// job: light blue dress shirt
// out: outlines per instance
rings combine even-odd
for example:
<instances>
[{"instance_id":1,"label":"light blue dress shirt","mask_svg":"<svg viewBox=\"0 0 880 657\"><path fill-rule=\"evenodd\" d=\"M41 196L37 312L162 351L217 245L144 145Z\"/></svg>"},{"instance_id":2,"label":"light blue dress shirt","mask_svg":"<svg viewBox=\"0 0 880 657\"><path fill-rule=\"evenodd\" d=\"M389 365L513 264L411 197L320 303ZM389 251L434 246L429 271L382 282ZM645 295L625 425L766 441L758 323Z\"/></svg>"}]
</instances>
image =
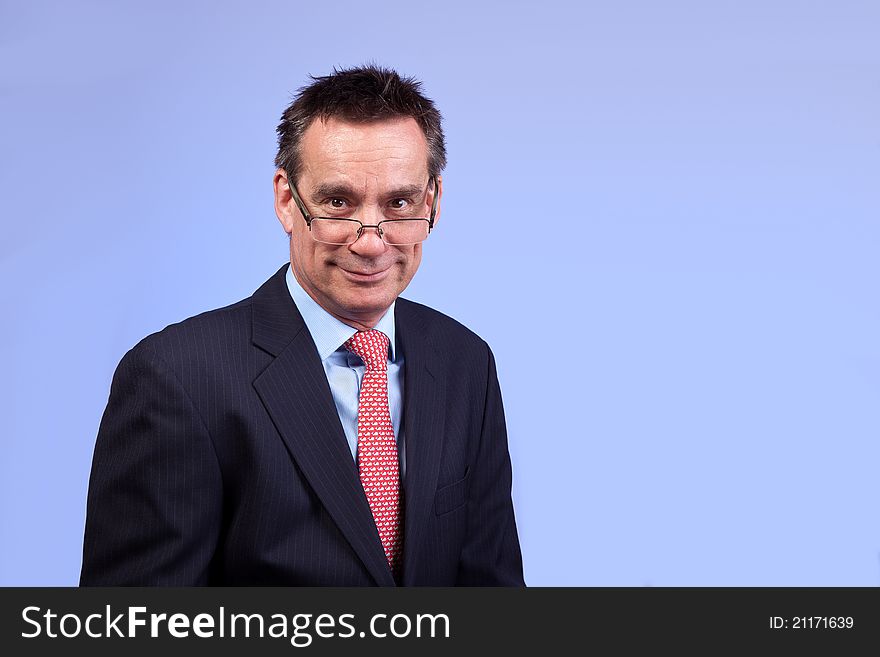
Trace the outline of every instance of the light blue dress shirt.
<instances>
[{"instance_id":1,"label":"light blue dress shirt","mask_svg":"<svg viewBox=\"0 0 880 657\"><path fill-rule=\"evenodd\" d=\"M360 357L347 350L343 344L358 331L334 317L309 296L297 281L288 265L286 280L289 291L312 337L323 365L337 410L352 455L356 460L357 440L357 415L360 389L366 367ZM393 428L398 447L401 477L405 476L405 447L400 428L403 402L403 355L396 352L394 311L395 305L394 301L374 328L385 334L390 339L390 351L387 374L390 411Z\"/></svg>"}]
</instances>

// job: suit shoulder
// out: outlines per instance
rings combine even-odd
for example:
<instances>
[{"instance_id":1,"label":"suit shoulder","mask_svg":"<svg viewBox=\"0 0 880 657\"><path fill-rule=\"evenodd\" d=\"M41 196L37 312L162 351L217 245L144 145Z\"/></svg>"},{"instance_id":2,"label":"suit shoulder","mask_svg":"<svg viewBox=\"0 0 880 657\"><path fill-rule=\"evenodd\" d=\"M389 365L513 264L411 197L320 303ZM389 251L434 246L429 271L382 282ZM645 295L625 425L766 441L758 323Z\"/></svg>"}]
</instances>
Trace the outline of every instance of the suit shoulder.
<instances>
[{"instance_id":1,"label":"suit shoulder","mask_svg":"<svg viewBox=\"0 0 880 657\"><path fill-rule=\"evenodd\" d=\"M457 320L441 312L423 304L399 297L397 301L400 306L400 314L409 318L422 325L424 331L436 341L453 343L461 347L466 347L482 351L488 349L488 345L479 335Z\"/></svg>"},{"instance_id":2,"label":"suit shoulder","mask_svg":"<svg viewBox=\"0 0 880 657\"><path fill-rule=\"evenodd\" d=\"M196 353L215 352L228 349L235 344L249 339L251 330L251 297L225 306L209 310L168 325L162 329L143 337L128 353L144 352L159 356L164 360L171 362L187 359Z\"/></svg>"}]
</instances>

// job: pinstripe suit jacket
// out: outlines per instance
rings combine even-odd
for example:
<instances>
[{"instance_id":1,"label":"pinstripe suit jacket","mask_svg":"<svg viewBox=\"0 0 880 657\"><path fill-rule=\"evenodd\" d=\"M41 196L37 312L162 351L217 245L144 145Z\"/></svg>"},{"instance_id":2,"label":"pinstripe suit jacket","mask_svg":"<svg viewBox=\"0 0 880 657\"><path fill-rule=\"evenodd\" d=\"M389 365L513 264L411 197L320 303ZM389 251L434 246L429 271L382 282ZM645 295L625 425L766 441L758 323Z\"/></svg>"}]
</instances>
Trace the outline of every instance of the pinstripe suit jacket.
<instances>
[{"instance_id":1,"label":"pinstripe suit jacket","mask_svg":"<svg viewBox=\"0 0 880 657\"><path fill-rule=\"evenodd\" d=\"M200 314L145 338L126 354L118 365L97 437L89 486L81 585L287 585L326 586L395 585L312 338L286 288L286 264L250 297L230 306ZM403 586L523 585L521 556L511 498L511 470L502 405L493 356L486 343L454 320L422 305L401 299L396 303L397 345L405 357L403 428L406 450Z\"/></svg>"}]
</instances>

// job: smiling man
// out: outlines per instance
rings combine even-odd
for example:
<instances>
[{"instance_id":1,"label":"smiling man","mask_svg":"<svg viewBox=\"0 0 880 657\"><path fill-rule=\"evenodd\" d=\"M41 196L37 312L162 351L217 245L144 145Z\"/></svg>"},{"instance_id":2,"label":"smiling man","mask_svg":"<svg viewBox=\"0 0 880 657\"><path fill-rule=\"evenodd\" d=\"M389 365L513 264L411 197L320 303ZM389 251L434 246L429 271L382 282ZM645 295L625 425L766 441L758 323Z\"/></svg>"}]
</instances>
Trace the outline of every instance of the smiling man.
<instances>
[{"instance_id":1,"label":"smiling man","mask_svg":"<svg viewBox=\"0 0 880 657\"><path fill-rule=\"evenodd\" d=\"M415 81L374 66L337 71L303 88L281 118L274 184L275 211L290 240L290 259L247 300L182 321L142 340L119 362L98 434L89 489L81 581L83 585L237 585L384 586L525 585L511 495L511 469L501 397L492 353L483 340L447 316L399 297L418 270L424 242L439 223L446 154L440 114Z\"/></svg>"}]
</instances>

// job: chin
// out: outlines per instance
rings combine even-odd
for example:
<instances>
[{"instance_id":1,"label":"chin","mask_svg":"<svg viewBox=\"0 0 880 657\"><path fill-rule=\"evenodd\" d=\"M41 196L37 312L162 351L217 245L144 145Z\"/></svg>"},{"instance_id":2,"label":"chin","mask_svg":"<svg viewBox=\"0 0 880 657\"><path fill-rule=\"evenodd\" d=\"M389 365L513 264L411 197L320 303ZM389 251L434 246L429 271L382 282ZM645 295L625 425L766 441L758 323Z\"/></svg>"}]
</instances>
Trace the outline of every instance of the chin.
<instances>
[{"instance_id":1,"label":"chin","mask_svg":"<svg viewBox=\"0 0 880 657\"><path fill-rule=\"evenodd\" d=\"M360 313L366 314L377 313L383 313L393 302L395 297L383 295L380 297L362 297L353 300L350 307Z\"/></svg>"},{"instance_id":2,"label":"chin","mask_svg":"<svg viewBox=\"0 0 880 657\"><path fill-rule=\"evenodd\" d=\"M336 298L336 302L339 307L358 314L365 313L383 312L389 307L396 297L393 292L373 292L363 288L352 290L347 294L340 298Z\"/></svg>"}]
</instances>

